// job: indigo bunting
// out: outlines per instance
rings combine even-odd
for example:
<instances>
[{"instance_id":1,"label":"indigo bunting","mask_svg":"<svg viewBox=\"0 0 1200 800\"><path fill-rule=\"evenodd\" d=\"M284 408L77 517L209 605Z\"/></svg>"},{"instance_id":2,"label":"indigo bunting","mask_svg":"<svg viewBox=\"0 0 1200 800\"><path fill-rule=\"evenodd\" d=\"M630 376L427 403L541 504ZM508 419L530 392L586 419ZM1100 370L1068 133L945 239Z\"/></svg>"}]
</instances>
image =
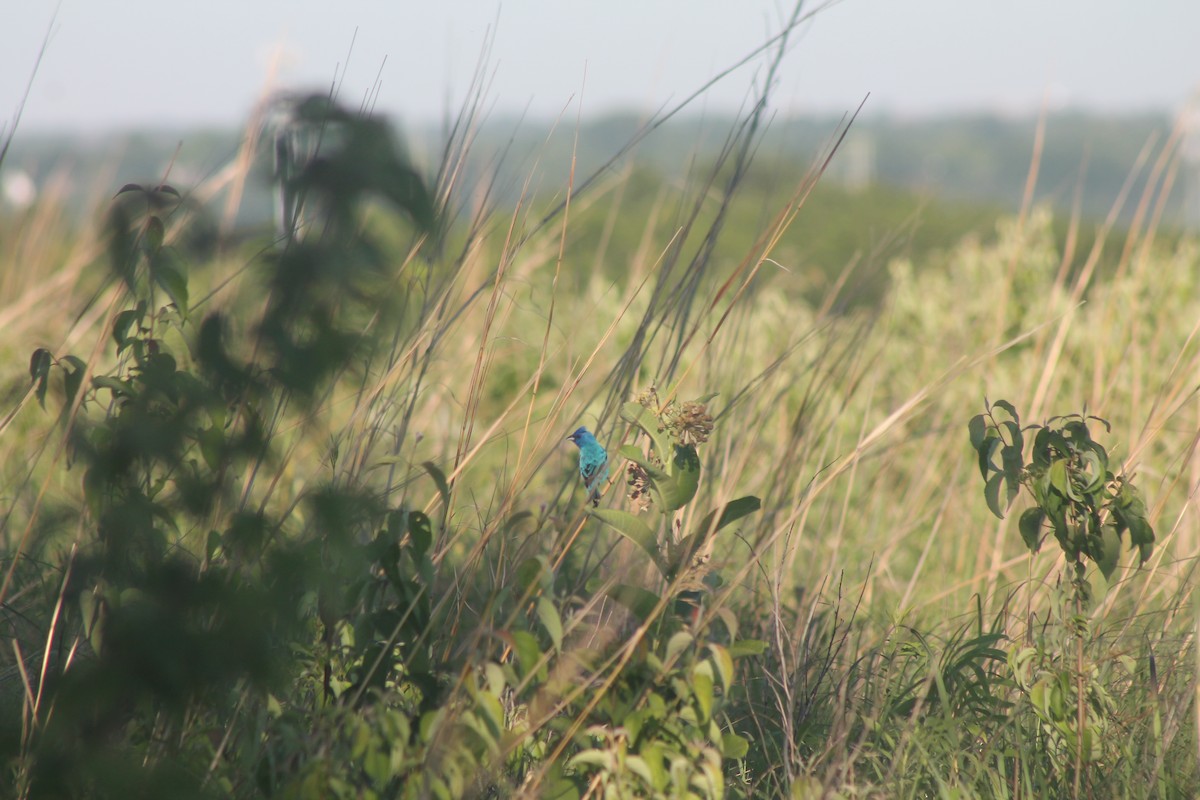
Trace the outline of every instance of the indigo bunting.
<instances>
[{"instance_id":1,"label":"indigo bunting","mask_svg":"<svg viewBox=\"0 0 1200 800\"><path fill-rule=\"evenodd\" d=\"M580 427L567 439L574 443L579 449L579 471L590 498L594 506L598 506L601 485L608 475L608 455L602 445L598 442L593 434L584 427Z\"/></svg>"}]
</instances>

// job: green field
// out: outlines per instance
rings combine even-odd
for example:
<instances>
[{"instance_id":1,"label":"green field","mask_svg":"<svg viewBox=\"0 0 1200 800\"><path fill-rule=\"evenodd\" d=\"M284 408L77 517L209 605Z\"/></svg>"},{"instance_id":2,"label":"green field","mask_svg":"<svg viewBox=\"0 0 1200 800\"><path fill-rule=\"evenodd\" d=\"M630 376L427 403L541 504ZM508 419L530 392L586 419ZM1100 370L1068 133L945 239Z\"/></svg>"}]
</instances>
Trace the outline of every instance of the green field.
<instances>
[{"instance_id":1,"label":"green field","mask_svg":"<svg viewBox=\"0 0 1200 800\"><path fill-rule=\"evenodd\" d=\"M251 162L194 187L130 187L79 225L51 197L0 224L4 418L0 689L0 797L1193 797L1199 784L1195 581L1200 525L1191 500L1200 482L1200 244L1159 228L1158 200L1171 192L1170 172L1143 171L1133 197L1112 197L1122 229L1032 206L1010 215L879 186L853 191L819 182L819 163L755 157L755 126L734 129L727 150L676 179L634 161L556 182L532 165L524 190L495 198L482 178L464 183L472 127L456 128L440 163L411 169L381 123L311 102L296 113L276 186L292 221L270 236L214 235L222 215L200 199L231 191ZM568 435L585 424L609 451L611 478L597 509L587 502ZM1032 428L1016 455L999 400L1009 401L1024 421L1072 432L1040 467ZM982 469L975 448L989 401L1008 450ZM1075 509L1030 531L1026 510L1060 500ZM1139 489L1154 543L1129 549L1142 524L1127 485ZM1075 453L1082 421L1099 447Z\"/></svg>"}]
</instances>

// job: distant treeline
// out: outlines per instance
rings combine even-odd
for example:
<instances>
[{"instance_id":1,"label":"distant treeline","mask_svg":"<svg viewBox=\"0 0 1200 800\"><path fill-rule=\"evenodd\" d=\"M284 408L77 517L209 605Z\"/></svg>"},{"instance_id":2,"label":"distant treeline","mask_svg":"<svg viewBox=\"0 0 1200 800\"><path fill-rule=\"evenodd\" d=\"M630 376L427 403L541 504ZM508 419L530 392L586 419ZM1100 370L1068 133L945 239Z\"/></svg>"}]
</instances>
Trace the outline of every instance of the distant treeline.
<instances>
[{"instance_id":1,"label":"distant treeline","mask_svg":"<svg viewBox=\"0 0 1200 800\"><path fill-rule=\"evenodd\" d=\"M868 111L851 128L825 179L853 190L870 185L917 192L923 196L1002 209L1019 207L1034 151L1037 118L966 115L911 119L873 115ZM77 213L93 207L125 183L167 180L183 190L215 176L237 156L241 133L231 130L166 130L100 135L18 133L3 167L5 172L24 171L44 193L56 180L67 208ZM1136 173L1121 219L1130 219L1174 122L1168 114L1102 115L1080 112L1054 112L1047 117L1035 197L1068 214L1076 202L1086 219L1105 217L1131 174ZM643 130L647 118L633 114L614 114L583 121L577 132L573 123L495 117L480 124L459 189L475 184L502 208L514 202L527 187L535 198L562 191L574 151L576 187L607 163ZM617 172L633 163L668 180L684 179L717 160L737 121L730 116L678 117L653 130L611 166ZM774 118L761 135L756 162L777 165L780 184L797 181L839 133L839 117ZM246 188L237 220L247 228L270 224L274 201L265 188L271 160L264 140L256 178ZM1162 214L1166 224L1182 224L1198 212L1183 201L1189 182L1200 180L1200 166L1185 167L1175 180ZM409 126L403 131L418 161L434 163L440 158L442 132L437 125ZM481 196L481 192L460 191L460 197ZM222 203L220 192L208 202Z\"/></svg>"}]
</instances>

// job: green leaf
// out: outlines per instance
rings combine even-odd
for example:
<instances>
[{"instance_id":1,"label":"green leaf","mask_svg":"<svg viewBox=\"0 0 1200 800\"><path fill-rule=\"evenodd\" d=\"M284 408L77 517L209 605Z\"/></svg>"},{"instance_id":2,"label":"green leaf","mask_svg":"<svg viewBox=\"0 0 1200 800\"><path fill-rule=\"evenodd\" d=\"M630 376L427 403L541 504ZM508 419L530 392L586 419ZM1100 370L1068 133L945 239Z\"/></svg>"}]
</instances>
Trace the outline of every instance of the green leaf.
<instances>
[{"instance_id":1,"label":"green leaf","mask_svg":"<svg viewBox=\"0 0 1200 800\"><path fill-rule=\"evenodd\" d=\"M86 364L79 358L75 356L65 356L61 361L68 365L64 372L64 387L68 404L74 403L74 399L82 384L83 377L86 369Z\"/></svg>"},{"instance_id":2,"label":"green leaf","mask_svg":"<svg viewBox=\"0 0 1200 800\"><path fill-rule=\"evenodd\" d=\"M436 486L442 501L443 507L448 508L450 501L450 492L448 482L444 473L431 461L424 461L422 466L430 476Z\"/></svg>"},{"instance_id":3,"label":"green leaf","mask_svg":"<svg viewBox=\"0 0 1200 800\"><path fill-rule=\"evenodd\" d=\"M550 573L544 556L528 557L516 568L516 581L517 589L522 593L530 592L536 586L546 587L546 579Z\"/></svg>"},{"instance_id":4,"label":"green leaf","mask_svg":"<svg viewBox=\"0 0 1200 800\"><path fill-rule=\"evenodd\" d=\"M414 510L408 513L408 528L414 553L418 557L422 556L427 552L433 541L433 534L432 523L429 517L421 511Z\"/></svg>"},{"instance_id":5,"label":"green leaf","mask_svg":"<svg viewBox=\"0 0 1200 800\"><path fill-rule=\"evenodd\" d=\"M971 418L968 424L969 439L973 448L978 452L984 442L988 428L987 419L984 414L978 414Z\"/></svg>"},{"instance_id":6,"label":"green leaf","mask_svg":"<svg viewBox=\"0 0 1200 800\"><path fill-rule=\"evenodd\" d=\"M733 683L734 673L734 665L732 657L727 649L716 643L709 643L708 648L712 654L712 660L723 689L728 692Z\"/></svg>"},{"instance_id":7,"label":"green leaf","mask_svg":"<svg viewBox=\"0 0 1200 800\"><path fill-rule=\"evenodd\" d=\"M1094 494L1104 487L1107 475L1107 465L1103 463L1100 454L1092 450L1088 450L1080 454L1086 468L1082 473L1083 477L1090 480L1082 487L1085 494Z\"/></svg>"},{"instance_id":8,"label":"green leaf","mask_svg":"<svg viewBox=\"0 0 1200 800\"><path fill-rule=\"evenodd\" d=\"M627 402L621 407L620 416L627 421L636 425L644 431L651 439L654 451L662 458L669 450L669 440L663 431L659 430L661 423L653 413L639 403L633 402Z\"/></svg>"},{"instance_id":9,"label":"green leaf","mask_svg":"<svg viewBox=\"0 0 1200 800\"><path fill-rule=\"evenodd\" d=\"M1067 464L1066 460L1062 458L1058 458L1050 464L1049 473L1049 481L1051 486L1062 498L1079 499L1071 488L1067 470Z\"/></svg>"},{"instance_id":10,"label":"green leaf","mask_svg":"<svg viewBox=\"0 0 1200 800\"><path fill-rule=\"evenodd\" d=\"M670 478L669 474L660 467L645 457L639 447L635 445L624 445L617 450L618 454L624 458L637 464L642 467L653 481L664 481Z\"/></svg>"},{"instance_id":11,"label":"green leaf","mask_svg":"<svg viewBox=\"0 0 1200 800\"><path fill-rule=\"evenodd\" d=\"M556 650L562 651L563 627L558 611L550 600L543 594L538 599L536 607L539 620L549 636Z\"/></svg>"},{"instance_id":12,"label":"green leaf","mask_svg":"<svg viewBox=\"0 0 1200 800\"><path fill-rule=\"evenodd\" d=\"M526 510L522 510L511 515L505 522L500 532L500 536L506 540L511 539L513 532L523 521L533 518L533 512Z\"/></svg>"},{"instance_id":13,"label":"green leaf","mask_svg":"<svg viewBox=\"0 0 1200 800\"><path fill-rule=\"evenodd\" d=\"M1046 516L1044 510L1036 508L1030 508L1023 512L1019 520L1019 530L1023 540L1029 550L1035 553L1040 549L1041 528Z\"/></svg>"},{"instance_id":14,"label":"green leaf","mask_svg":"<svg viewBox=\"0 0 1200 800\"><path fill-rule=\"evenodd\" d=\"M650 556L652 561L664 576L667 571L667 567L659 551L656 536L647 524L631 513L613 509L589 510L590 514L611 527L634 543Z\"/></svg>"},{"instance_id":15,"label":"green leaf","mask_svg":"<svg viewBox=\"0 0 1200 800\"><path fill-rule=\"evenodd\" d=\"M748 754L749 746L748 740L734 733L723 733L721 750L723 758L730 759L742 759Z\"/></svg>"},{"instance_id":16,"label":"green leaf","mask_svg":"<svg viewBox=\"0 0 1200 800\"><path fill-rule=\"evenodd\" d=\"M1035 468L1044 469L1050 465L1053 457L1052 445L1055 445L1056 438L1062 438L1048 428L1042 427L1035 436L1031 463Z\"/></svg>"},{"instance_id":17,"label":"green leaf","mask_svg":"<svg viewBox=\"0 0 1200 800\"><path fill-rule=\"evenodd\" d=\"M1099 551L1096 555L1096 563L1106 582L1117 566L1120 549L1120 537L1115 526L1111 525L1103 525L1098 539Z\"/></svg>"},{"instance_id":18,"label":"green leaf","mask_svg":"<svg viewBox=\"0 0 1200 800\"><path fill-rule=\"evenodd\" d=\"M985 432L983 439L978 448L978 464L982 478L986 481L993 470L992 461L992 456L995 450L1003 445L995 428L989 427Z\"/></svg>"},{"instance_id":19,"label":"green leaf","mask_svg":"<svg viewBox=\"0 0 1200 800\"><path fill-rule=\"evenodd\" d=\"M32 380L36 380L46 377L53 362L51 352L44 348L37 348L33 353L31 357L29 371Z\"/></svg>"},{"instance_id":20,"label":"green leaf","mask_svg":"<svg viewBox=\"0 0 1200 800\"><path fill-rule=\"evenodd\" d=\"M701 722L706 722L711 716L714 694L714 688L713 679L707 662L698 665L692 672L691 683L693 695L696 700Z\"/></svg>"},{"instance_id":21,"label":"green leaf","mask_svg":"<svg viewBox=\"0 0 1200 800\"><path fill-rule=\"evenodd\" d=\"M186 316L188 311L188 288L185 265L182 260L174 256L170 250L161 250L151 258L151 274L153 279L167 294L182 316Z\"/></svg>"},{"instance_id":22,"label":"green leaf","mask_svg":"<svg viewBox=\"0 0 1200 800\"><path fill-rule=\"evenodd\" d=\"M1005 481L1005 477L1003 473L994 473L987 481L985 485L985 499L989 508L996 517L1004 519L1004 511L1001 506L1000 491Z\"/></svg>"},{"instance_id":23,"label":"green leaf","mask_svg":"<svg viewBox=\"0 0 1200 800\"><path fill-rule=\"evenodd\" d=\"M570 758L567 763L568 767L574 767L580 765L586 765L600 767L606 770L610 770L615 766L613 755L605 751L593 749L583 751Z\"/></svg>"},{"instance_id":24,"label":"green leaf","mask_svg":"<svg viewBox=\"0 0 1200 800\"><path fill-rule=\"evenodd\" d=\"M162 247L165 233L165 229L162 220L156 215L151 215L147 218L144 235L143 246L147 255L152 257L158 254Z\"/></svg>"},{"instance_id":25,"label":"green leaf","mask_svg":"<svg viewBox=\"0 0 1200 800\"><path fill-rule=\"evenodd\" d=\"M1015 422L1009 421L1005 421L1000 424L1008 432L1009 438L1006 446L1016 449L1019 454L1023 449L1023 437L1019 426Z\"/></svg>"},{"instance_id":26,"label":"green leaf","mask_svg":"<svg viewBox=\"0 0 1200 800\"><path fill-rule=\"evenodd\" d=\"M767 646L765 641L753 639L743 639L730 644L729 649L730 655L735 659L748 656L758 656L765 652Z\"/></svg>"},{"instance_id":27,"label":"green leaf","mask_svg":"<svg viewBox=\"0 0 1200 800\"><path fill-rule=\"evenodd\" d=\"M210 470L217 471L221 465L224 448L224 434L222 429L214 425L201 430L198 435L198 439L202 457Z\"/></svg>"},{"instance_id":28,"label":"green leaf","mask_svg":"<svg viewBox=\"0 0 1200 800\"><path fill-rule=\"evenodd\" d=\"M112 337L117 345L118 355L128 345L130 338L129 331L139 319L142 311L140 303L138 309L128 309L117 314L113 321Z\"/></svg>"},{"instance_id":29,"label":"green leaf","mask_svg":"<svg viewBox=\"0 0 1200 800\"><path fill-rule=\"evenodd\" d=\"M704 535L711 531L715 532L761 508L761 501L756 496L746 496L730 501L719 510L720 516L714 526L714 519L719 511L715 510L707 515L694 530L699 534Z\"/></svg>"},{"instance_id":30,"label":"green leaf","mask_svg":"<svg viewBox=\"0 0 1200 800\"><path fill-rule=\"evenodd\" d=\"M529 675L540 663L542 655L536 638L529 631L517 630L510 633L513 650L517 657L523 677Z\"/></svg>"},{"instance_id":31,"label":"green leaf","mask_svg":"<svg viewBox=\"0 0 1200 800\"><path fill-rule=\"evenodd\" d=\"M1019 416L1014 406L1008 401L1002 399L996 401L992 404L993 408L1003 409L1010 417L1012 421L1019 426Z\"/></svg>"},{"instance_id":32,"label":"green leaf","mask_svg":"<svg viewBox=\"0 0 1200 800\"><path fill-rule=\"evenodd\" d=\"M659 509L665 513L680 509L693 499L698 487L700 475L700 461L694 446L676 446L670 468L671 479L661 482L655 482L660 502Z\"/></svg>"},{"instance_id":33,"label":"green leaf","mask_svg":"<svg viewBox=\"0 0 1200 800\"><path fill-rule=\"evenodd\" d=\"M207 560L211 561L223 550L223 541L220 533L215 529L209 531L206 540L206 546L205 551Z\"/></svg>"},{"instance_id":34,"label":"green leaf","mask_svg":"<svg viewBox=\"0 0 1200 800\"><path fill-rule=\"evenodd\" d=\"M692 644L694 640L692 634L686 631L679 631L672 636L668 641L666 650L665 659L669 660L680 653Z\"/></svg>"},{"instance_id":35,"label":"green leaf","mask_svg":"<svg viewBox=\"0 0 1200 800\"><path fill-rule=\"evenodd\" d=\"M32 381L36 384L35 393L39 403L44 410L45 404L45 397L47 389L49 371L54 360L49 350L43 348L38 348L32 354L29 368Z\"/></svg>"},{"instance_id":36,"label":"green leaf","mask_svg":"<svg viewBox=\"0 0 1200 800\"><path fill-rule=\"evenodd\" d=\"M631 612L643 623L650 621L661 600L659 596L643 588L626 584L617 584L607 589L606 594Z\"/></svg>"},{"instance_id":37,"label":"green leaf","mask_svg":"<svg viewBox=\"0 0 1200 800\"><path fill-rule=\"evenodd\" d=\"M132 382L128 381L123 381L114 377L101 375L92 377L92 384L96 389L103 388L110 390L114 397L132 397L134 394L134 388Z\"/></svg>"},{"instance_id":38,"label":"green leaf","mask_svg":"<svg viewBox=\"0 0 1200 800\"><path fill-rule=\"evenodd\" d=\"M639 777L648 784L653 784L654 778L652 771L645 760L638 756L632 755L628 755L624 760L624 766L631 772Z\"/></svg>"}]
</instances>

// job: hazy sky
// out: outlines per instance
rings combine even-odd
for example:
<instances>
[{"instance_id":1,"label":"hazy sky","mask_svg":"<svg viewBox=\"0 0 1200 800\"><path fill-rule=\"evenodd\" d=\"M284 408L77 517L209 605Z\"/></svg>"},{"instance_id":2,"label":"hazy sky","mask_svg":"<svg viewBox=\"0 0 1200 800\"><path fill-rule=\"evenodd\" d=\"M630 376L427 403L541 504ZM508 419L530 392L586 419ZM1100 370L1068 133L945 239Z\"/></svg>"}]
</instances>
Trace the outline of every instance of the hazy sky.
<instances>
[{"instance_id":1,"label":"hazy sky","mask_svg":"<svg viewBox=\"0 0 1200 800\"><path fill-rule=\"evenodd\" d=\"M229 124L244 120L278 64L274 87L326 88L340 75L344 100L356 103L381 77L378 108L408 119L433 120L462 103L486 42L487 104L497 112L574 115L580 97L585 115L621 108L653 108L684 97L762 43L791 11L791 4L775 0L488 0L207 0L200 2L144 0L8 0L0 29L0 125L9 128L47 30L49 42L21 122L23 132L49 128L103 129L136 125ZM784 63L774 104L781 112L852 109L870 91L867 113L921 114L954 109L1035 110L1048 93L1053 103L1107 110L1178 109L1200 86L1200 1L1184 0L841 0L804 25ZM696 110L736 110L762 69L761 59L724 79Z\"/></svg>"}]
</instances>

